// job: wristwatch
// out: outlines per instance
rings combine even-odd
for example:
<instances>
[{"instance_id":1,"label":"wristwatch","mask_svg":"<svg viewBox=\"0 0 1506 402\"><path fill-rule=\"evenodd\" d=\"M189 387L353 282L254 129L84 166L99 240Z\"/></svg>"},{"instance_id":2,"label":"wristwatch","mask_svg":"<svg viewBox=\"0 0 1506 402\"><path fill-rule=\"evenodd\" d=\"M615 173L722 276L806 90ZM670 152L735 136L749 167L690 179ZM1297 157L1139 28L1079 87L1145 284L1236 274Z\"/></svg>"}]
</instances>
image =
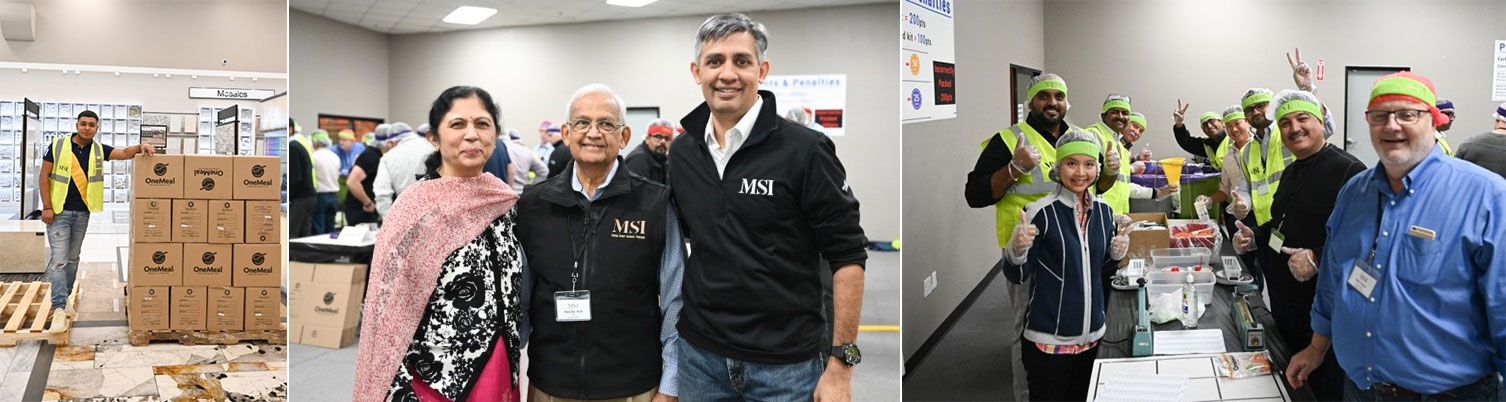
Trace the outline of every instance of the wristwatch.
<instances>
[{"instance_id":1,"label":"wristwatch","mask_svg":"<svg viewBox=\"0 0 1506 402\"><path fill-rule=\"evenodd\" d=\"M830 352L832 357L836 358L844 364L850 367L860 363L862 359L860 350L856 344L849 343L841 345L832 346Z\"/></svg>"}]
</instances>

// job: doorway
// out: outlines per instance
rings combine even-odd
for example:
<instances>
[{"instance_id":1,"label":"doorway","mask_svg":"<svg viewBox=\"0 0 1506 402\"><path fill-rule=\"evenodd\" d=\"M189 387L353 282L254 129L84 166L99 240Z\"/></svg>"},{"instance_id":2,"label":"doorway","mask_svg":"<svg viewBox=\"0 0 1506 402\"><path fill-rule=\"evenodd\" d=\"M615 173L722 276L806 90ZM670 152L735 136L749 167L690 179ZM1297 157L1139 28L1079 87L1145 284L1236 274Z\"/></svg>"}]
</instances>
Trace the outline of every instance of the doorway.
<instances>
[{"instance_id":1,"label":"doorway","mask_svg":"<svg viewBox=\"0 0 1506 402\"><path fill-rule=\"evenodd\" d=\"M1369 127L1365 116L1372 84L1381 77L1401 71L1410 71L1410 67L1388 67L1350 66L1346 69L1345 93L1346 99L1344 114L1343 139L1341 147L1367 166L1375 167L1379 160L1370 140Z\"/></svg>"}]
</instances>

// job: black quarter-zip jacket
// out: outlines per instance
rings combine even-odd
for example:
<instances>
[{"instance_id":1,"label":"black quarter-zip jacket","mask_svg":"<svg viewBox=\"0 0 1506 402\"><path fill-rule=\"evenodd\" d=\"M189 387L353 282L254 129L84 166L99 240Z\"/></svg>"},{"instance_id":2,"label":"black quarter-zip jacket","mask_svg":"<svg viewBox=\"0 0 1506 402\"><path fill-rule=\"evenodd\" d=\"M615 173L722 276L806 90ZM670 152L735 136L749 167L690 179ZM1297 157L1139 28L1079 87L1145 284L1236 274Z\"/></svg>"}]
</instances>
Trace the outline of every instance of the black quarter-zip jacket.
<instances>
[{"instance_id":1,"label":"black quarter-zip jacket","mask_svg":"<svg viewBox=\"0 0 1506 402\"><path fill-rule=\"evenodd\" d=\"M704 102L680 121L687 132L675 139L669 154L668 179L690 247L682 289L684 302L677 328L682 338L700 348L725 357L764 364L787 364L816 358L826 345L821 345L826 325L822 315L822 286L818 270L865 264L867 239L859 223L859 203L846 184L846 171L836 156L834 143L823 134L779 118L773 93L759 90L764 102L754 125L720 177L704 137L710 110Z\"/></svg>"},{"instance_id":2,"label":"black quarter-zip jacket","mask_svg":"<svg viewBox=\"0 0 1506 402\"><path fill-rule=\"evenodd\" d=\"M529 377L540 390L558 397L592 400L628 397L648 391L659 384L662 364L659 333L661 324L659 268L665 247L669 189L628 171L619 157L616 175L602 188L596 200L590 202L572 188L570 163L561 173L525 191L518 203L517 236L522 244L533 279L529 315L533 327L529 348ZM556 322L555 291L572 291L572 279L578 259L580 275L574 289L590 291L591 320L582 322Z\"/></svg>"}]
</instances>

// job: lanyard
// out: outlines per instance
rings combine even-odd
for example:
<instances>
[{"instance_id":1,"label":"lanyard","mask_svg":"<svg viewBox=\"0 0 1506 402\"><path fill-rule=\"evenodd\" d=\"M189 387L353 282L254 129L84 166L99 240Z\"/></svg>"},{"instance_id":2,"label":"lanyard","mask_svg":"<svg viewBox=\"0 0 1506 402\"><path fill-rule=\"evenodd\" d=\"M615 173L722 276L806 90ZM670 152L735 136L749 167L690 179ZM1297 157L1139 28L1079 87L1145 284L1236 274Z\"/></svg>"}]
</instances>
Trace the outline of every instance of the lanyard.
<instances>
[{"instance_id":1,"label":"lanyard","mask_svg":"<svg viewBox=\"0 0 1506 402\"><path fill-rule=\"evenodd\" d=\"M1279 233L1284 226L1284 217L1291 212L1293 205L1289 202L1284 208L1281 216L1276 218L1278 222L1275 231ZM1301 180L1296 185L1291 198L1294 203L1297 200L1299 195L1305 184L1307 176L1305 175L1297 175L1301 176ZM1319 153L1326 151L1326 147L1324 150L1320 150ZM1316 153L1311 157L1317 157ZM1274 200L1272 205L1274 208Z\"/></svg>"},{"instance_id":2,"label":"lanyard","mask_svg":"<svg viewBox=\"0 0 1506 402\"><path fill-rule=\"evenodd\" d=\"M581 204L581 208L585 215L581 233L582 244L577 244L574 236L570 236L573 255L573 264L571 276L571 291L577 290L577 286L582 272L581 262L584 258L585 251L590 247L602 220L606 216L611 204L603 208L603 213L598 216L593 214L590 207L591 203L588 201Z\"/></svg>"}]
</instances>

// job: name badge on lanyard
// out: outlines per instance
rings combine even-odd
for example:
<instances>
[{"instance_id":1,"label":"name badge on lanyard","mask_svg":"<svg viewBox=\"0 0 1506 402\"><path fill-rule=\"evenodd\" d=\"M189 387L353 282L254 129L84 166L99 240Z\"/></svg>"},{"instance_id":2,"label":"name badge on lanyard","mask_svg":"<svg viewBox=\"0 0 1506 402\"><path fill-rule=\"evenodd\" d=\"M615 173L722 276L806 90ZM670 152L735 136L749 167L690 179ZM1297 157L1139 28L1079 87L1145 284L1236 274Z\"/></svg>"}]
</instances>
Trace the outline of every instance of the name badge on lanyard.
<instances>
[{"instance_id":1,"label":"name badge on lanyard","mask_svg":"<svg viewBox=\"0 0 1506 402\"><path fill-rule=\"evenodd\" d=\"M554 297L556 304L556 322L582 322L591 320L590 294L590 290L576 290L574 291L558 291L554 293Z\"/></svg>"},{"instance_id":2,"label":"name badge on lanyard","mask_svg":"<svg viewBox=\"0 0 1506 402\"><path fill-rule=\"evenodd\" d=\"M1356 260L1355 264L1348 279L1348 284L1366 298L1370 298L1374 289L1377 284L1377 280L1379 273L1363 260Z\"/></svg>"},{"instance_id":3,"label":"name badge on lanyard","mask_svg":"<svg viewBox=\"0 0 1506 402\"><path fill-rule=\"evenodd\" d=\"M1270 235L1270 237L1268 245L1274 252L1281 253L1284 242L1284 235L1278 230L1273 230Z\"/></svg>"}]
</instances>

